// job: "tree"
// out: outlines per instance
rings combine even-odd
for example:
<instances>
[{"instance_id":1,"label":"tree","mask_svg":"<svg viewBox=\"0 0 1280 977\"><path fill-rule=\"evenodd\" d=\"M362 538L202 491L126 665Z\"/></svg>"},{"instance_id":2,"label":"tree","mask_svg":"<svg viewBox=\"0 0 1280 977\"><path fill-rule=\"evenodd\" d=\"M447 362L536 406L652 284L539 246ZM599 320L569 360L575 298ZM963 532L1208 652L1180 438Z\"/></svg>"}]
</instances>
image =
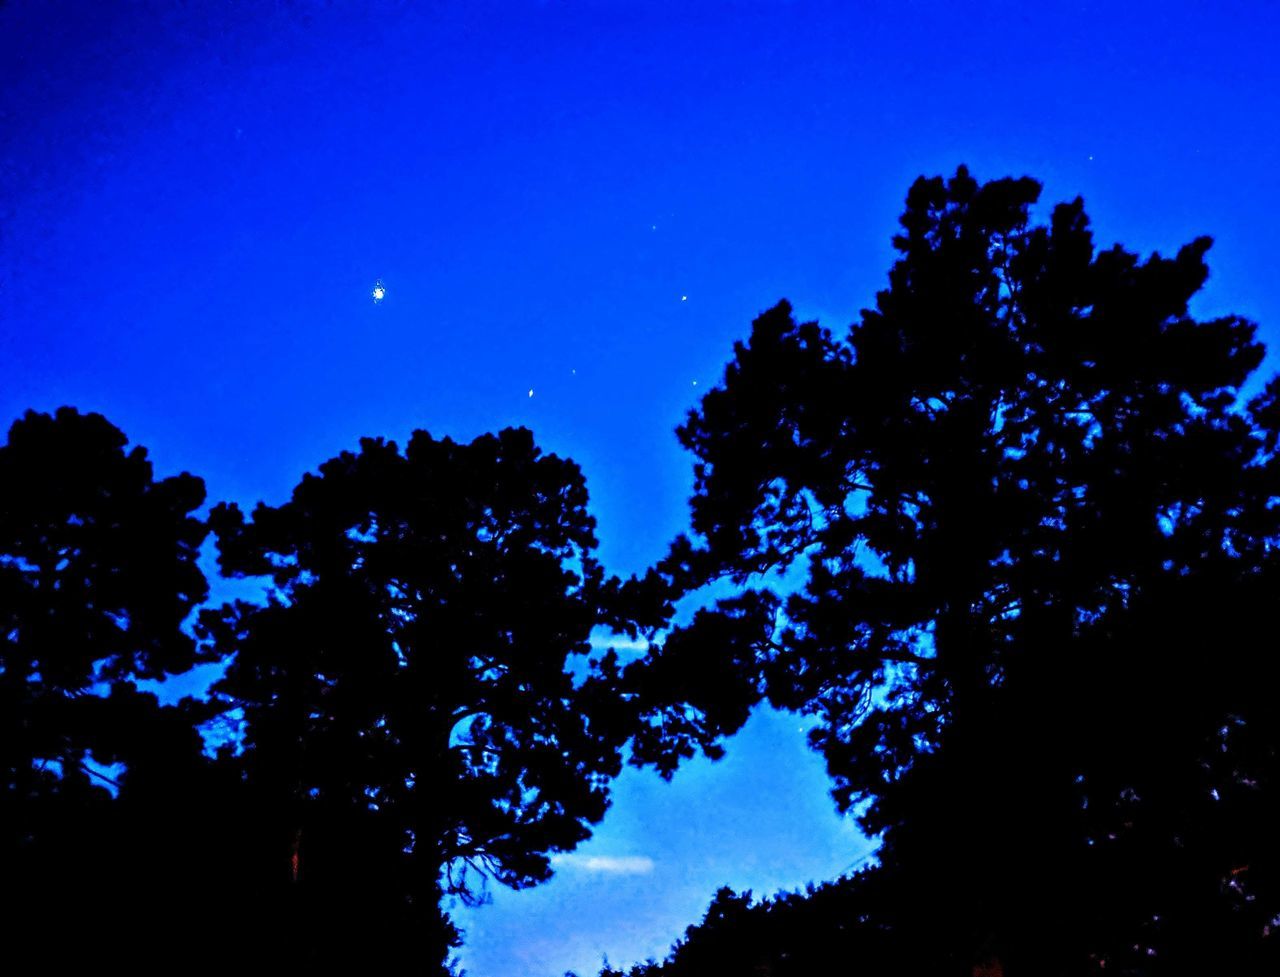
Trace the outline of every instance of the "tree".
<instances>
[{"instance_id":1,"label":"tree","mask_svg":"<svg viewBox=\"0 0 1280 977\"><path fill-rule=\"evenodd\" d=\"M550 877L548 853L574 848L604 814L630 721L614 697L615 657L589 668L590 634L598 625L635 634L664 623L667 611L656 577L624 584L606 576L591 554L596 544L582 475L574 463L538 451L528 430L508 430L463 444L416 431L402 453L394 443L370 438L304 477L287 504L258 506L249 521L233 506L218 506L210 517L218 535L221 565L229 575L268 575L273 586L266 606L234 605L204 622L231 665L215 692L244 713L243 774L258 799L249 848L265 854L264 884L274 887L290 922L292 955L321 965L394 963L440 967L457 936L440 906L442 897L478 898L487 877L519 889Z\"/></svg>"},{"instance_id":2,"label":"tree","mask_svg":"<svg viewBox=\"0 0 1280 977\"><path fill-rule=\"evenodd\" d=\"M683 706L658 713L655 742L716 744L758 696L820 718L811 740L825 754L840 808L859 807L865 830L885 836L884 869L900 896L879 917L952 948L954 973L992 956L1011 974L1176 969L1193 954L1188 919L1217 934L1194 957L1275 969L1269 922L1280 909L1274 845L1256 826L1275 806L1274 657L1247 634L1268 621L1276 581L1277 383L1246 404L1240 390L1264 355L1252 324L1235 316L1198 322L1187 304L1206 279L1207 237L1166 258L1095 249L1081 200L1056 206L1047 225L1030 219L1041 187L1029 178L977 183L963 167L951 179L921 179L910 188L888 286L841 340L816 323L797 323L785 301L757 318L748 341L736 345L722 384L707 394L677 433L696 459L691 538L678 539L664 570L685 591L725 577L741 589L673 634L650 668L676 674L732 662L742 675L730 690L695 686ZM766 572L804 568L804 585L784 596L760 582ZM1248 844L1227 844L1226 834L1240 829Z\"/></svg>"},{"instance_id":3,"label":"tree","mask_svg":"<svg viewBox=\"0 0 1280 977\"><path fill-rule=\"evenodd\" d=\"M864 874L808 887L805 892L783 893L753 903L750 891L738 894L725 887L716 892L702 921L689 927L664 961L636 965L626 972L606 967L599 977L706 977L723 974L733 977L825 977L829 974L931 973L929 969L909 969L920 964L920 948L908 946L899 933L877 927L871 920L883 897L876 883L884 881L881 875Z\"/></svg>"},{"instance_id":4,"label":"tree","mask_svg":"<svg viewBox=\"0 0 1280 977\"><path fill-rule=\"evenodd\" d=\"M140 797L148 778L170 796L201 757L190 704L161 709L153 696L140 694L132 683L187 670L202 654L182 623L206 595L206 582L196 560L207 529L193 513L204 501L203 483L187 474L156 480L144 448L128 446L126 436L101 416L63 407L52 415L30 412L13 424L0 451L0 792L0 841L10 924L37 947L40 933L66 933L105 923L111 904L120 904L119 879L107 865L128 819L135 839L157 825L151 817L122 819L122 803ZM157 743L153 734L177 716L186 733ZM145 876L143 851L132 847L130 869Z\"/></svg>"}]
</instances>

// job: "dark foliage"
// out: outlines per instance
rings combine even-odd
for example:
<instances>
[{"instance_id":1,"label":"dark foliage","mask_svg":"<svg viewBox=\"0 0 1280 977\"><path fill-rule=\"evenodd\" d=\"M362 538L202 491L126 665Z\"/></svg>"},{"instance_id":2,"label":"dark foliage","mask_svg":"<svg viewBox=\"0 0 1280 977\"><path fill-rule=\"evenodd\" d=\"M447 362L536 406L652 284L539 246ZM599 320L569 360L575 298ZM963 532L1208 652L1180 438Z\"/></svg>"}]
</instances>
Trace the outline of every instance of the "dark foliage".
<instances>
[{"instance_id":1,"label":"dark foliage","mask_svg":"<svg viewBox=\"0 0 1280 977\"><path fill-rule=\"evenodd\" d=\"M125 436L100 416L63 408L53 416L31 412L14 424L0 453L0 757L0 852L8 923L38 959L69 964L90 955L91 929L112 933L126 879L154 868L176 884L181 848L168 847L190 830L191 783L204 769L198 725L205 718L192 701L163 709L152 695L137 692L134 681L187 670L204 655L181 625L206 594L206 580L195 562L206 528L192 513L203 503L203 483L188 474L156 481L143 448L128 448ZM157 905L167 897L153 889L130 905L139 923L155 926Z\"/></svg>"},{"instance_id":2,"label":"dark foliage","mask_svg":"<svg viewBox=\"0 0 1280 977\"><path fill-rule=\"evenodd\" d=\"M910 190L888 286L842 340L814 323L796 323L786 302L759 316L715 388L678 432L697 459L692 541L679 540L665 569L686 590L728 576L743 589L672 636L654 667L678 675L733 668L730 686L692 685L688 709L670 711L675 746L733 731L757 697L819 717L812 743L825 755L842 810L864 801L860 820L886 844L863 928L873 957L885 931L901 934L907 971L961 974L991 959L1007 974L1276 972L1271 925L1280 908L1275 838L1277 728L1272 623L1277 581L1276 385L1244 404L1240 389L1264 355L1251 324L1236 317L1197 322L1187 304L1206 279L1207 238L1185 246L1172 258L1095 250L1081 201L1056 206L1046 226L1029 219L1040 187L1028 178L979 184L962 168L951 180L921 179ZM803 565L804 586L781 597L759 575ZM676 956L678 974L694 957L693 942ZM797 973L774 960L764 972Z\"/></svg>"},{"instance_id":3,"label":"dark foliage","mask_svg":"<svg viewBox=\"0 0 1280 977\"><path fill-rule=\"evenodd\" d=\"M269 852L270 875L308 961L356 966L442 962L456 935L440 908L441 896L477 899L487 878L519 889L550 877L548 853L574 848L604 814L629 728L607 673L593 673L587 664L591 629L605 624L634 634L665 622L666 608L651 584L607 578L591 554L596 543L581 472L570 462L540 453L526 430L508 430L463 444L417 432L402 452L392 443L372 439L324 464L280 507L259 506L249 522L232 506L213 510L223 569L232 574L269 575L274 585L267 607L238 604L204 620L231 665L214 692L244 712L244 753L236 762L260 807L253 819L257 850Z\"/></svg>"},{"instance_id":4,"label":"dark foliage","mask_svg":"<svg viewBox=\"0 0 1280 977\"><path fill-rule=\"evenodd\" d=\"M195 639L185 624L207 593L198 563L203 485L189 474L156 481L144 452L98 415L28 413L0 449L0 848L12 959L25 972L87 969L127 953L135 968L315 972L442 972L459 937L447 913L451 899L482 900L488 883L529 887L550 877L549 855L577 846L603 814L624 754L668 776L697 749L715 757L760 701L818 717L812 743L827 759L837 804L884 841L876 869L762 904L724 889L667 962L634 968L633 977L902 972L933 975L1270 974L1279 971L1280 869L1273 609L1280 580L1280 382L1242 393L1264 352L1246 320L1196 321L1187 306L1206 278L1204 238L1168 258L1095 250L1080 200L1056 207L1046 225L1030 218L1040 187L1029 179L977 183L965 170L911 187L888 286L843 339L779 306L766 312L678 435L697 458L691 528L657 572L624 583L601 570L581 472L514 429L463 444L417 432L405 447L374 439L325 463L280 507L212 509L224 573L267 580L267 602L204 611ZM638 663L590 654L593 628L650 637L669 623L672 597L728 581L736 592L705 607ZM228 666L211 699L164 706L137 684L219 659ZM213 719L240 721L243 736L209 757L200 731Z\"/></svg>"},{"instance_id":5,"label":"dark foliage","mask_svg":"<svg viewBox=\"0 0 1280 977\"><path fill-rule=\"evenodd\" d=\"M214 507L223 569L234 575L264 575L272 584L266 606L241 603L202 614L199 644L183 625L207 591L196 558L207 527L191 514L203 501L202 485L188 475L156 482L144 454L101 417L63 409L53 418L32 413L14 426L0 459L0 611L4 617L2 659L6 932L25 934L6 954L15 965L66 970L124 958L144 973L184 969L441 972L458 938L441 901L482 899L488 879L519 888L549 877L548 853L574 848L603 814L637 710L618 701L616 655L591 662L589 635L597 625L634 636L664 624L670 611L657 577L624 582L606 576L591 555L595 542L582 476L573 463L539 453L527 431L507 431L463 445L417 433L402 454L394 444L369 440L306 477L289 503L244 517L233 506ZM229 664L210 701L164 706L135 684L220 659ZM200 731L212 720L240 719L244 735L209 757Z\"/></svg>"},{"instance_id":6,"label":"dark foliage","mask_svg":"<svg viewBox=\"0 0 1280 977\"><path fill-rule=\"evenodd\" d=\"M901 932L872 923L870 915L879 902L875 876L860 876L855 885L850 878L810 887L803 893L787 893L753 903L751 891L739 894L725 887L716 893L701 923L689 927L666 961L641 964L624 971L605 967L600 977L700 977L715 974L773 977L814 977L833 973L867 975L925 972L907 968L921 964L921 948L905 945Z\"/></svg>"}]
</instances>

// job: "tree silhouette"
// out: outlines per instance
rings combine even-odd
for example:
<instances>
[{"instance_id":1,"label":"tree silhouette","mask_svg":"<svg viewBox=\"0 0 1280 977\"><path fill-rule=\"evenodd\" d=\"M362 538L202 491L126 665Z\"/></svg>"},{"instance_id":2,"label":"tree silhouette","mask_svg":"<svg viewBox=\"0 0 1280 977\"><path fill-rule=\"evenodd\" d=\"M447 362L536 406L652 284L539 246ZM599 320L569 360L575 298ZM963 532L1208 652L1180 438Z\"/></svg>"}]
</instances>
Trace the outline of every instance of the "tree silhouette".
<instances>
[{"instance_id":1,"label":"tree silhouette","mask_svg":"<svg viewBox=\"0 0 1280 977\"><path fill-rule=\"evenodd\" d=\"M1280 579L1280 380L1243 393L1264 354L1252 324L1235 316L1200 322L1187 309L1206 277L1207 238L1167 258L1095 249L1081 201L1056 206L1045 225L1031 219L1041 188L1029 178L978 184L963 167L950 179L920 179L910 190L888 285L843 338L795 318L785 302L764 313L678 435L696 457L691 529L654 573L624 582L603 573L581 472L515 429L462 444L416 432L404 448L376 438L319 466L283 505L212 510L224 573L268 580L267 602L204 611L194 640L183 624L207 594L200 567L202 483L191 475L156 480L145 453L99 415L27 413L0 448L0 825L8 925L35 969L86 968L128 938L158 961L198 953L203 966L335 972L376 969L443 971L460 937L448 915L450 899L483 900L489 880L520 889L550 877L550 854L577 846L603 814L624 755L667 776L698 749L715 758L760 700L813 715L838 804L884 841L876 869L760 904L724 889L666 962L633 967L634 977L902 971L936 975L1271 974L1280 969L1280 782L1272 610ZM670 622L672 598L727 581L734 587L625 668L614 651L592 656L594 629L652 638ZM137 684L221 658L228 664L209 701L164 705ZM242 735L210 754L200 731L214 717L241 722Z\"/></svg>"},{"instance_id":2,"label":"tree silhouette","mask_svg":"<svg viewBox=\"0 0 1280 977\"><path fill-rule=\"evenodd\" d=\"M702 977L713 974L792 977L847 973L876 975L901 971L926 974L937 971L921 968L922 948L908 945L900 932L877 925L872 919L883 898L877 887L884 877L870 874L809 887L802 893L785 893L753 903L751 891L738 894L724 887L715 894L702 921L689 927L666 961L635 965L626 972L606 967L600 977Z\"/></svg>"},{"instance_id":3,"label":"tree silhouette","mask_svg":"<svg viewBox=\"0 0 1280 977\"><path fill-rule=\"evenodd\" d=\"M1275 810L1274 658L1252 633L1268 633L1275 586L1277 385L1244 404L1240 389L1264 356L1252 324L1235 316L1197 322L1187 304L1206 279L1207 238L1145 261L1119 247L1096 252L1081 200L1056 206L1047 225L1031 221L1040 186L1029 178L977 183L963 167L951 179L919 179L910 190L887 287L842 340L815 323L797 323L785 301L762 315L678 436L696 457L691 539L678 539L664 569L682 590L727 577L742 588L674 633L649 668L670 676L733 667L732 685L689 684L684 705L661 711L650 752L679 751L733 730L758 696L820 718L811 740L825 755L841 809L859 808L865 829L884 836L881 901L864 926L911 931L919 972L967 973L985 961L1007 973L1189 972L1199 966L1274 973L1270 928L1279 909L1273 841L1260 827ZM803 568L804 586L781 597L760 575Z\"/></svg>"},{"instance_id":4,"label":"tree silhouette","mask_svg":"<svg viewBox=\"0 0 1280 977\"><path fill-rule=\"evenodd\" d=\"M192 513L203 503L203 483L188 474L157 480L143 448L127 448L127 437L102 417L62 407L53 415L31 412L12 425L0 455L0 819L8 922L39 952L41 940L107 921L121 881L108 864L120 845L124 824L136 839L156 826L162 805L136 801L143 796L181 798L187 770L202 759L190 703L161 710L154 696L138 693L132 682L186 670L203 655L181 624L206 594L206 581L196 561L206 527ZM176 721L179 733L157 741L155 733ZM129 853L135 871L146 860L136 847Z\"/></svg>"},{"instance_id":5,"label":"tree silhouette","mask_svg":"<svg viewBox=\"0 0 1280 977\"><path fill-rule=\"evenodd\" d=\"M575 464L538 451L528 430L508 430L464 444L415 432L402 453L393 442L369 439L303 478L289 503L258 507L249 521L232 505L211 513L226 573L270 576L273 586L267 606L240 604L206 616L205 625L231 663L215 692L244 711L244 753L238 761L257 798L250 847L269 858L261 883L275 889L290 925L295 958L321 965L439 967L458 936L440 906L442 897L479 898L488 877L518 889L550 877L548 853L574 848L604 814L629 727L613 688L614 658L600 671L587 666L592 628L605 626L631 633L664 623L667 610L656 583L608 579L591 554L596 544L582 476Z\"/></svg>"}]
</instances>

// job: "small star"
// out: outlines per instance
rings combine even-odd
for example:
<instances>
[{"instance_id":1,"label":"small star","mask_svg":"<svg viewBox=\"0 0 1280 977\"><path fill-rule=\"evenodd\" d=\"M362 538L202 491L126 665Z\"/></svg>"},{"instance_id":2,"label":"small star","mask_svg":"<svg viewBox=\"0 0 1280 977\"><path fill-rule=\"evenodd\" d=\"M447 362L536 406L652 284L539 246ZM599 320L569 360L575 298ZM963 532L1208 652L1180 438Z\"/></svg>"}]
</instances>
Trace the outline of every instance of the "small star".
<instances>
[{"instance_id":1,"label":"small star","mask_svg":"<svg viewBox=\"0 0 1280 977\"><path fill-rule=\"evenodd\" d=\"M575 375L576 377L576 369L571 369L571 375Z\"/></svg>"},{"instance_id":2,"label":"small star","mask_svg":"<svg viewBox=\"0 0 1280 977\"><path fill-rule=\"evenodd\" d=\"M692 382L692 386L696 387L698 385L698 381L697 380L693 380Z\"/></svg>"},{"instance_id":3,"label":"small star","mask_svg":"<svg viewBox=\"0 0 1280 977\"><path fill-rule=\"evenodd\" d=\"M657 229L656 223L655 225L651 225L651 231L656 231Z\"/></svg>"},{"instance_id":4,"label":"small star","mask_svg":"<svg viewBox=\"0 0 1280 977\"><path fill-rule=\"evenodd\" d=\"M386 289L381 280L377 280L374 285L371 293L373 301L376 304L381 302L385 297L386 293Z\"/></svg>"},{"instance_id":5,"label":"small star","mask_svg":"<svg viewBox=\"0 0 1280 977\"><path fill-rule=\"evenodd\" d=\"M534 392L531 388L528 392L528 397L531 398L534 396Z\"/></svg>"},{"instance_id":6,"label":"small star","mask_svg":"<svg viewBox=\"0 0 1280 977\"><path fill-rule=\"evenodd\" d=\"M681 297L681 301L683 302L687 301L688 296L686 295L682 295Z\"/></svg>"},{"instance_id":7,"label":"small star","mask_svg":"<svg viewBox=\"0 0 1280 977\"><path fill-rule=\"evenodd\" d=\"M1093 161L1094 160L1094 156L1093 155L1089 155L1088 158L1089 161Z\"/></svg>"}]
</instances>

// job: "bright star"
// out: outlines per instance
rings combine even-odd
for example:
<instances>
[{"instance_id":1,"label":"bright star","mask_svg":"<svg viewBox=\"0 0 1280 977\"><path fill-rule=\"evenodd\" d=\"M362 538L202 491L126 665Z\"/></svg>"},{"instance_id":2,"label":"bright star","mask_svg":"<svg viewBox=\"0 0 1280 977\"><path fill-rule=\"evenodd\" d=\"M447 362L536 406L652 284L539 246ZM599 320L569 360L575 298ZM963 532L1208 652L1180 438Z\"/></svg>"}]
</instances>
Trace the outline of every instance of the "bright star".
<instances>
[{"instance_id":1,"label":"bright star","mask_svg":"<svg viewBox=\"0 0 1280 977\"><path fill-rule=\"evenodd\" d=\"M371 292L372 298L375 304L379 303L385 298L386 292L386 288L380 279L375 284Z\"/></svg>"},{"instance_id":2,"label":"bright star","mask_svg":"<svg viewBox=\"0 0 1280 977\"><path fill-rule=\"evenodd\" d=\"M687 301L687 295L683 295L682 294L681 299L682 302Z\"/></svg>"},{"instance_id":3,"label":"bright star","mask_svg":"<svg viewBox=\"0 0 1280 977\"><path fill-rule=\"evenodd\" d=\"M528 397L531 398L534 396L534 392L531 388L528 392Z\"/></svg>"}]
</instances>

